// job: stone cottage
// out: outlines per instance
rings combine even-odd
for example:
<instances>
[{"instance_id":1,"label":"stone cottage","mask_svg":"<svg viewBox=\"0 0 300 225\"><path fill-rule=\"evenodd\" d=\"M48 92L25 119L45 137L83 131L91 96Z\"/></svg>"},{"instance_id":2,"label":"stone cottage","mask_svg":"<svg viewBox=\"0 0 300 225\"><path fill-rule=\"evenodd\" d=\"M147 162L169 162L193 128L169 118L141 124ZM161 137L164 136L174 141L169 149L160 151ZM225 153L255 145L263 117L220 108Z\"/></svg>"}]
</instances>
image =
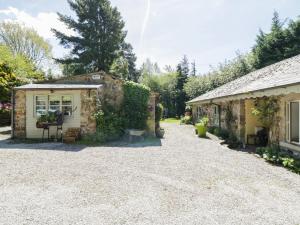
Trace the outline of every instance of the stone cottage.
<instances>
[{"instance_id":1,"label":"stone cottage","mask_svg":"<svg viewBox=\"0 0 300 225\"><path fill-rule=\"evenodd\" d=\"M14 88L12 99L13 106L12 125L12 138L42 138L42 133L41 129L36 127L37 118L49 111L54 111L58 110L63 113L64 121L62 128L64 133L71 129L75 129L80 130L81 135L95 133L96 131L96 122L93 115L95 113L98 99L104 96L110 104L117 108L122 107L123 93L123 81L111 75L100 72L96 73L59 78L47 83L29 84ZM152 94L149 100L149 110L148 133L155 136L155 112L156 96ZM50 136L56 134L56 127L50 127Z\"/></svg>"},{"instance_id":2,"label":"stone cottage","mask_svg":"<svg viewBox=\"0 0 300 225\"><path fill-rule=\"evenodd\" d=\"M246 144L253 144L255 138L259 130L263 129L263 125L259 121L257 117L253 115L252 111L256 100L273 97L277 99L279 109L274 118L274 122L271 128L271 135L272 141L278 142L281 147L296 151L300 151L300 55L290 58L256 71L250 73L198 97L186 103L192 107L193 115L195 121L206 115L209 117L210 125L226 129L231 128L240 140Z\"/></svg>"}]
</instances>

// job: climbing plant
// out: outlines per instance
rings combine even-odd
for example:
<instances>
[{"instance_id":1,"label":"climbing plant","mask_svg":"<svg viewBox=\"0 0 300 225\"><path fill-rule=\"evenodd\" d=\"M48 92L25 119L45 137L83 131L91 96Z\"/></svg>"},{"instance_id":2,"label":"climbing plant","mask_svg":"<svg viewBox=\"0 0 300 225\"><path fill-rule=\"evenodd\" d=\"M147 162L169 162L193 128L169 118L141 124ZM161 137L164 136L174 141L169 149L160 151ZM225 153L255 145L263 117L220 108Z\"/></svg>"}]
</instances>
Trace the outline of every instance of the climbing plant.
<instances>
[{"instance_id":1,"label":"climbing plant","mask_svg":"<svg viewBox=\"0 0 300 225\"><path fill-rule=\"evenodd\" d=\"M268 130L269 136L269 145L270 143L271 138L270 135L270 131L273 125L275 124L276 120L276 114L279 110L280 108L278 103L278 99L274 97L265 97L263 98L259 98L255 99L254 103L254 107L252 109L252 114L257 117L260 123Z\"/></svg>"},{"instance_id":2,"label":"climbing plant","mask_svg":"<svg viewBox=\"0 0 300 225\"><path fill-rule=\"evenodd\" d=\"M227 129L230 131L232 130L232 125L235 121L235 118L233 112L232 104L230 101L225 107L224 109L225 113L225 121Z\"/></svg>"},{"instance_id":3,"label":"climbing plant","mask_svg":"<svg viewBox=\"0 0 300 225\"><path fill-rule=\"evenodd\" d=\"M144 85L136 83L129 81L128 81L124 83L123 87L124 93L124 97L122 111L122 115L124 119L125 127L129 129L145 129L146 127L147 120L149 113L148 107L148 103L150 95L150 89Z\"/></svg>"}]
</instances>

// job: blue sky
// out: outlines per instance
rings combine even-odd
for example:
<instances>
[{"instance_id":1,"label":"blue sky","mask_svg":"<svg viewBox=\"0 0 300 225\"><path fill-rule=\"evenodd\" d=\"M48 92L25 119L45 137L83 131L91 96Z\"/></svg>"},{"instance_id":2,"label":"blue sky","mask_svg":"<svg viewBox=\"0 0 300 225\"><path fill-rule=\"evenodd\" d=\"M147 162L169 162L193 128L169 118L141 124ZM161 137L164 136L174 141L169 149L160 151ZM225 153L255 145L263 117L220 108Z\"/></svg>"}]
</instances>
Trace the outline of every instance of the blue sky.
<instances>
[{"instance_id":1,"label":"blue sky","mask_svg":"<svg viewBox=\"0 0 300 225\"><path fill-rule=\"evenodd\" d=\"M112 4L118 7L126 24L128 32L127 41L132 44L137 55L139 65L147 58L157 62L162 67L167 64L175 66L185 53L191 61L196 60L198 72L203 73L209 71L210 65L214 66L223 61L234 57L237 50L243 53L249 51L254 42L259 29L269 31L272 15L274 10L278 11L282 19L296 19L300 14L300 0L184 0L111 0ZM59 57L68 52L60 47L50 31L51 26L72 34L57 19L56 12L58 11L64 14L72 14L66 0L0 0L0 20L16 20L34 28L53 45L54 56Z\"/></svg>"}]
</instances>

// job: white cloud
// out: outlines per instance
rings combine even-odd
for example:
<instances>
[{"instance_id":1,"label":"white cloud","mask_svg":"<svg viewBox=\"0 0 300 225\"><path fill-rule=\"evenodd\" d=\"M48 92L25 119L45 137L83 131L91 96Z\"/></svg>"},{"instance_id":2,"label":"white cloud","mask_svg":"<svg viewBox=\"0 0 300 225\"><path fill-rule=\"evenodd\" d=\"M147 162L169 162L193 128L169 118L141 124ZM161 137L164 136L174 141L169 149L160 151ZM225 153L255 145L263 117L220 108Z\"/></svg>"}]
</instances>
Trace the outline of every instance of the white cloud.
<instances>
[{"instance_id":1,"label":"white cloud","mask_svg":"<svg viewBox=\"0 0 300 225\"><path fill-rule=\"evenodd\" d=\"M56 13L52 12L42 12L38 13L35 17L26 12L13 7L7 7L9 8L0 10L0 14L4 14L11 17L10 19L6 19L6 21L15 21L23 24L28 27L35 29L38 33L40 35L46 39L53 39L54 37L53 32L52 34L51 28L54 28L69 35L74 33L74 32L66 27L62 22L58 20L58 17Z\"/></svg>"}]
</instances>

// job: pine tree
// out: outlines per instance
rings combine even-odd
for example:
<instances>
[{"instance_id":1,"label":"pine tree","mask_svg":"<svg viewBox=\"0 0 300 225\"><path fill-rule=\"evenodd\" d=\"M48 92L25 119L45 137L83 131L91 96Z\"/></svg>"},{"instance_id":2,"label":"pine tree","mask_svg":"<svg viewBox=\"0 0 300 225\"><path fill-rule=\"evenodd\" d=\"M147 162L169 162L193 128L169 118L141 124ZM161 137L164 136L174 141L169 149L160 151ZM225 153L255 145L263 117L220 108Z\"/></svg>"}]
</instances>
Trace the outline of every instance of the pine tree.
<instances>
[{"instance_id":1,"label":"pine tree","mask_svg":"<svg viewBox=\"0 0 300 225\"><path fill-rule=\"evenodd\" d=\"M66 26L75 31L76 35L68 35L53 29L54 33L64 47L71 49L71 56L65 59L57 59L58 62L70 64L70 63L81 64L89 71L98 71L102 70L108 72L112 64L117 57L126 36L126 33L123 29L125 24L124 23L119 12L116 7L112 7L109 0L74 0L76 1L67 0L71 8L76 13L77 19L58 13L59 18Z\"/></svg>"},{"instance_id":2,"label":"pine tree","mask_svg":"<svg viewBox=\"0 0 300 225\"><path fill-rule=\"evenodd\" d=\"M283 28L284 23L280 21L278 13L274 11L274 16L273 16L271 28L271 32L267 34L261 31L257 37L256 44L253 49L254 61L254 68L258 69L272 64L282 60L286 58L290 57L296 53L295 51L289 52L288 48L294 48L290 46L291 40L291 35L289 31Z\"/></svg>"},{"instance_id":3,"label":"pine tree","mask_svg":"<svg viewBox=\"0 0 300 225\"><path fill-rule=\"evenodd\" d=\"M185 103L187 99L186 94L184 90L184 86L187 81L189 73L189 65L188 60L186 56L184 56L181 62L178 64L177 69L177 76L176 93L177 91L176 100L176 112L177 116L183 115L185 111Z\"/></svg>"},{"instance_id":4,"label":"pine tree","mask_svg":"<svg viewBox=\"0 0 300 225\"><path fill-rule=\"evenodd\" d=\"M196 76L196 71L197 73L196 68L196 64L194 60L191 64L191 76Z\"/></svg>"}]
</instances>

